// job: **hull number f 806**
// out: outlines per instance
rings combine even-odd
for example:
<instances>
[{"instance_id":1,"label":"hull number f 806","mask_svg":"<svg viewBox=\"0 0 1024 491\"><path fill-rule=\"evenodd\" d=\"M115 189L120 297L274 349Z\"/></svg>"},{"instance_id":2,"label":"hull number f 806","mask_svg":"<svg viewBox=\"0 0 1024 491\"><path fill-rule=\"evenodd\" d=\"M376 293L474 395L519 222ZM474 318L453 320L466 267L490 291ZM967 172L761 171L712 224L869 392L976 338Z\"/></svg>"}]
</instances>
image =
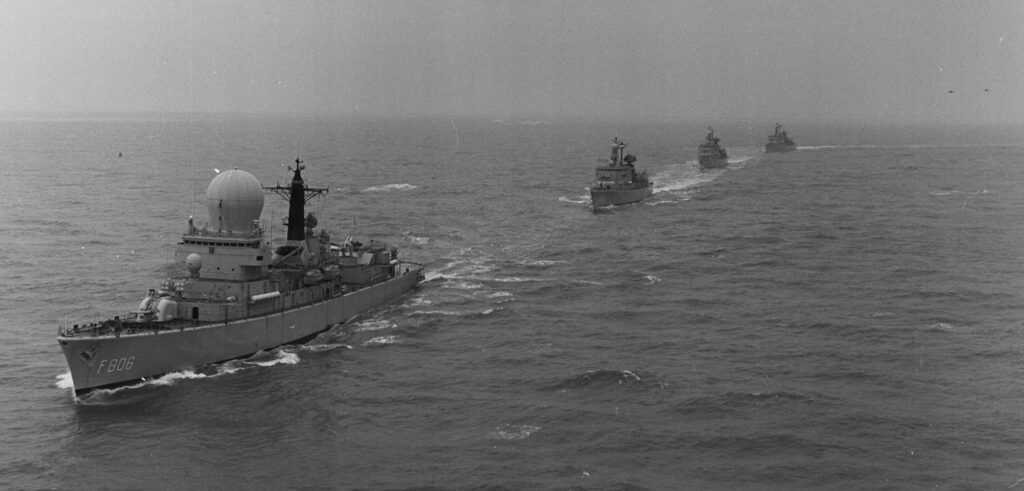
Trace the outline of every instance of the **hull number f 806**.
<instances>
[{"instance_id":1,"label":"hull number f 806","mask_svg":"<svg viewBox=\"0 0 1024 491\"><path fill-rule=\"evenodd\" d=\"M105 371L107 373L113 373L131 369L134 365L135 357L131 355L130 357L126 357L111 359L107 359L101 360L98 366L97 373L101 373Z\"/></svg>"}]
</instances>

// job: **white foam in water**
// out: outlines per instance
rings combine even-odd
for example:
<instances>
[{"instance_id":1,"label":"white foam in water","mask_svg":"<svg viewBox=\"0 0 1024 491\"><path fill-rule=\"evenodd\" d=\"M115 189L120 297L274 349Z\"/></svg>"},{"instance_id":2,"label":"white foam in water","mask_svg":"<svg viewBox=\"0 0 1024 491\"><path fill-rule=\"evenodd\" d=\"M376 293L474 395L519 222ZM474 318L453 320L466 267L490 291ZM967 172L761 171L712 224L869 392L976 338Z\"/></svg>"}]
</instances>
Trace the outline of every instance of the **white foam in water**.
<instances>
[{"instance_id":1,"label":"white foam in water","mask_svg":"<svg viewBox=\"0 0 1024 491\"><path fill-rule=\"evenodd\" d=\"M167 386L175 384L178 380L201 379L220 375L226 373L234 373L238 368L231 369L227 372L222 372L219 366L218 371L211 375L196 372L192 370L186 370L165 374L157 378L137 385L126 387L127 388L136 388L148 385Z\"/></svg>"},{"instance_id":2,"label":"white foam in water","mask_svg":"<svg viewBox=\"0 0 1024 491\"><path fill-rule=\"evenodd\" d=\"M198 373L191 370L180 371L168 373L154 379L144 380L134 384L122 386L111 389L96 389L83 398L78 400L79 403L86 404L104 404L109 402L106 397L121 392L151 386L167 386L174 385L178 380L189 379L200 379L220 375L220 373L209 375ZM70 372L68 375L70 380Z\"/></svg>"},{"instance_id":3,"label":"white foam in water","mask_svg":"<svg viewBox=\"0 0 1024 491\"><path fill-rule=\"evenodd\" d=\"M398 326L394 321L386 319L371 319L369 320L365 320L358 323L355 328L355 332L375 331L379 330L392 329Z\"/></svg>"},{"instance_id":4,"label":"white foam in water","mask_svg":"<svg viewBox=\"0 0 1024 491\"><path fill-rule=\"evenodd\" d=\"M507 277L505 278L492 278L491 281L502 283L520 283L540 281L549 281L535 278L519 277Z\"/></svg>"},{"instance_id":5,"label":"white foam in water","mask_svg":"<svg viewBox=\"0 0 1024 491\"><path fill-rule=\"evenodd\" d=\"M486 295L486 298L503 298L512 297L513 295L512 293L503 291L498 291L496 292L490 293Z\"/></svg>"},{"instance_id":6,"label":"white foam in water","mask_svg":"<svg viewBox=\"0 0 1024 491\"><path fill-rule=\"evenodd\" d=\"M73 380L70 371L56 376L56 387L63 389L74 389Z\"/></svg>"},{"instance_id":7,"label":"white foam in water","mask_svg":"<svg viewBox=\"0 0 1024 491\"><path fill-rule=\"evenodd\" d=\"M505 310L500 307L493 307L479 312L467 311L448 311L444 310L424 311L415 311L407 314L412 317L427 316L441 316L456 317L470 315L489 315L497 311Z\"/></svg>"},{"instance_id":8,"label":"white foam in water","mask_svg":"<svg viewBox=\"0 0 1024 491\"><path fill-rule=\"evenodd\" d=\"M944 189L942 190L929 192L929 194L936 196L947 196L955 194L973 195L986 194L989 192L987 189L975 192L964 191L958 190Z\"/></svg>"},{"instance_id":9,"label":"white foam in water","mask_svg":"<svg viewBox=\"0 0 1024 491\"><path fill-rule=\"evenodd\" d=\"M478 259L469 263L464 269L465 272L471 275L470 277L474 277L479 274L488 273L494 270L494 266L485 264L483 264L484 259Z\"/></svg>"},{"instance_id":10,"label":"white foam in water","mask_svg":"<svg viewBox=\"0 0 1024 491\"><path fill-rule=\"evenodd\" d=\"M684 191L713 180L719 173L713 173L701 172L690 165L681 165L677 164L671 166L654 176L654 193L660 193L678 191Z\"/></svg>"},{"instance_id":11,"label":"white foam in water","mask_svg":"<svg viewBox=\"0 0 1024 491\"><path fill-rule=\"evenodd\" d=\"M648 283L653 284L658 283L662 281L659 277L652 275L649 274L644 276L644 279L648 281Z\"/></svg>"},{"instance_id":12,"label":"white foam in water","mask_svg":"<svg viewBox=\"0 0 1024 491\"><path fill-rule=\"evenodd\" d=\"M549 266L560 263L566 263L569 261L561 260L539 260L523 259L520 263L525 266Z\"/></svg>"},{"instance_id":13,"label":"white foam in water","mask_svg":"<svg viewBox=\"0 0 1024 491\"><path fill-rule=\"evenodd\" d=\"M854 148L858 148L858 146L850 145L823 145L821 146L796 146L797 150L820 150L835 149Z\"/></svg>"},{"instance_id":14,"label":"white foam in water","mask_svg":"<svg viewBox=\"0 0 1024 491\"><path fill-rule=\"evenodd\" d=\"M297 364L300 360L298 354L287 351L281 350L276 352L276 356L271 360L259 361L247 361L247 363L254 364L260 366L267 367L282 364Z\"/></svg>"},{"instance_id":15,"label":"white foam in water","mask_svg":"<svg viewBox=\"0 0 1024 491\"><path fill-rule=\"evenodd\" d=\"M575 199L570 198L562 196L557 199L561 202L563 202L580 205L589 205L591 201L589 196L583 195L585 196L580 196Z\"/></svg>"},{"instance_id":16,"label":"white foam in water","mask_svg":"<svg viewBox=\"0 0 1024 491\"><path fill-rule=\"evenodd\" d=\"M174 385L178 380L187 379L192 379L207 378L208 376L204 374L200 374L190 370L173 372L161 376L155 379L145 380L135 384L123 386L111 389L97 389L82 398L76 398L76 403L87 405L103 405L117 403L107 397L123 391L133 390L148 386L167 386Z\"/></svg>"},{"instance_id":17,"label":"white foam in water","mask_svg":"<svg viewBox=\"0 0 1024 491\"><path fill-rule=\"evenodd\" d=\"M454 316L459 316L463 314L461 312L451 311L443 311L440 310L436 311L415 311L408 314L410 316L427 316L431 315Z\"/></svg>"},{"instance_id":18,"label":"white foam in water","mask_svg":"<svg viewBox=\"0 0 1024 491\"><path fill-rule=\"evenodd\" d=\"M668 199L661 199L657 200L648 200L643 203L647 206L657 206L667 204L673 204L678 202L676 200ZM689 198L683 198L684 201Z\"/></svg>"},{"instance_id":19,"label":"white foam in water","mask_svg":"<svg viewBox=\"0 0 1024 491\"><path fill-rule=\"evenodd\" d=\"M666 182L664 181L660 181L661 185L656 185L654 189L655 193L660 193L687 190L707 181L697 178L691 178L687 179L680 179L673 181Z\"/></svg>"},{"instance_id":20,"label":"white foam in water","mask_svg":"<svg viewBox=\"0 0 1024 491\"><path fill-rule=\"evenodd\" d=\"M409 190L417 188L417 186L409 184L403 183L401 184L389 184L377 186L372 186L365 189L364 191L371 192L383 191L400 190Z\"/></svg>"},{"instance_id":21,"label":"white foam in water","mask_svg":"<svg viewBox=\"0 0 1024 491\"><path fill-rule=\"evenodd\" d=\"M444 279L445 275L437 271L429 271L424 274L425 277L424 282L428 282L439 278Z\"/></svg>"},{"instance_id":22,"label":"white foam in water","mask_svg":"<svg viewBox=\"0 0 1024 491\"><path fill-rule=\"evenodd\" d=\"M419 245L425 244L429 242L429 237L420 237L412 235L409 231L405 231L402 235L408 239L411 243Z\"/></svg>"},{"instance_id":23,"label":"white foam in water","mask_svg":"<svg viewBox=\"0 0 1024 491\"><path fill-rule=\"evenodd\" d=\"M364 342L363 345L364 346L387 345L398 344L397 337L393 335L387 336L381 336L372 338Z\"/></svg>"},{"instance_id":24,"label":"white foam in water","mask_svg":"<svg viewBox=\"0 0 1024 491\"><path fill-rule=\"evenodd\" d=\"M217 367L217 372L207 377L214 377L222 375L230 375L240 371L246 368L240 364L234 364L228 363Z\"/></svg>"},{"instance_id":25,"label":"white foam in water","mask_svg":"<svg viewBox=\"0 0 1024 491\"><path fill-rule=\"evenodd\" d=\"M493 435L501 439L508 440L520 440L526 438L542 428L538 426L528 425L514 425L506 424L498 427L494 430Z\"/></svg>"},{"instance_id":26,"label":"white foam in water","mask_svg":"<svg viewBox=\"0 0 1024 491\"><path fill-rule=\"evenodd\" d=\"M437 271L437 276L442 276L446 278L465 279L477 279L481 274L490 272L494 269L494 265L484 264L487 259L479 257L475 257L465 260L454 260L448 263ZM473 254L468 250L458 252L468 254Z\"/></svg>"},{"instance_id":27,"label":"white foam in water","mask_svg":"<svg viewBox=\"0 0 1024 491\"><path fill-rule=\"evenodd\" d=\"M456 289L461 290L471 290L483 288L483 284L473 282L465 281L452 281L444 284L444 288Z\"/></svg>"},{"instance_id":28,"label":"white foam in water","mask_svg":"<svg viewBox=\"0 0 1024 491\"><path fill-rule=\"evenodd\" d=\"M330 344L309 344L301 346L301 350L305 352L317 353L329 351L339 348L348 349L353 349L350 345L338 343L334 343Z\"/></svg>"}]
</instances>

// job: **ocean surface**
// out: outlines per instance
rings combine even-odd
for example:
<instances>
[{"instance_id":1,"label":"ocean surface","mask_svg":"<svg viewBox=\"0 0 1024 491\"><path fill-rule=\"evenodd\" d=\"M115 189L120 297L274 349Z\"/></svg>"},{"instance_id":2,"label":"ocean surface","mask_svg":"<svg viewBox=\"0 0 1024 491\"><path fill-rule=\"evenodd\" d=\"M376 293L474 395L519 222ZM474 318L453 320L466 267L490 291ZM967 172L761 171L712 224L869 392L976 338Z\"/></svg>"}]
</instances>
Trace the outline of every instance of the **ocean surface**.
<instances>
[{"instance_id":1,"label":"ocean surface","mask_svg":"<svg viewBox=\"0 0 1024 491\"><path fill-rule=\"evenodd\" d=\"M707 124L460 119L325 119L107 115L93 118L9 118L0 120L0 342L4 348L0 368L0 489L569 489L602 490L749 489L1024 489L1024 130L1012 128L784 123L800 150L780 155L761 152L774 121L714 125L731 157L727 169L701 172L694 161ZM67 366L55 339L58 324L97 321L135 308L148 289L181 271L172 254L190 216L206 222L205 189L217 169L243 168L269 186L288 181L295 156L305 160L307 184L331 190L311 203L321 225L339 236L392 241L404 259L426 263L427 281L394 304L337 326L307 345L286 347L238 361L168 375L149 384L74 400ZM617 136L655 180L655 195L640 203L593 212L586 188ZM263 214L278 234L287 204L269 194Z\"/></svg>"}]
</instances>

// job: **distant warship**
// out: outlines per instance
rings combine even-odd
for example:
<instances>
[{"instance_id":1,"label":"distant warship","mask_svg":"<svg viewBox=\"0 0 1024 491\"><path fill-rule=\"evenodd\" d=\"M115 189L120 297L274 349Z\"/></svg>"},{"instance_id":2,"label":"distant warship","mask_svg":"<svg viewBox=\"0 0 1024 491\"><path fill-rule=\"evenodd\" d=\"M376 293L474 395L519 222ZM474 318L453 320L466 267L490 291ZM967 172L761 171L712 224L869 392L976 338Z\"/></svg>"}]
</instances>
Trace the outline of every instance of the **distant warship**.
<instances>
[{"instance_id":1,"label":"distant warship","mask_svg":"<svg viewBox=\"0 0 1024 491\"><path fill-rule=\"evenodd\" d=\"M720 138L715 136L713 128L709 128L705 141L698 146L698 162L701 169L722 168L728 165L728 157L725 149L720 144Z\"/></svg>"},{"instance_id":2,"label":"distant warship","mask_svg":"<svg viewBox=\"0 0 1024 491\"><path fill-rule=\"evenodd\" d=\"M626 144L614 138L609 162L605 165L596 167L596 179L590 188L593 208L637 202L651 195L653 191L653 183L647 176L645 172L637 172L633 164L636 160L636 156L629 154L623 154Z\"/></svg>"},{"instance_id":3,"label":"distant warship","mask_svg":"<svg viewBox=\"0 0 1024 491\"><path fill-rule=\"evenodd\" d=\"M786 131L782 129L782 125L776 122L774 133L768 137L769 141L765 146L765 152L773 153L776 152L787 152L796 150L796 145L794 141L790 139Z\"/></svg>"},{"instance_id":4,"label":"distant warship","mask_svg":"<svg viewBox=\"0 0 1024 491\"><path fill-rule=\"evenodd\" d=\"M149 290L136 310L100 322L60 326L57 338L70 370L77 397L94 389L117 387L171 372L248 356L277 346L306 341L335 324L399 298L423 280L422 265L399 261L397 249L378 242L361 243L350 239L336 244L325 230L318 230L315 215L305 213L305 203L328 189L306 187L301 174L304 167L297 158L290 186L262 187L257 177L238 169L221 172L210 182L206 193L209 223L201 229L189 218L188 227L177 246L175 259L188 270L182 277L168 279L158 288ZM270 240L260 220L266 190L288 199L287 240Z\"/></svg>"}]
</instances>

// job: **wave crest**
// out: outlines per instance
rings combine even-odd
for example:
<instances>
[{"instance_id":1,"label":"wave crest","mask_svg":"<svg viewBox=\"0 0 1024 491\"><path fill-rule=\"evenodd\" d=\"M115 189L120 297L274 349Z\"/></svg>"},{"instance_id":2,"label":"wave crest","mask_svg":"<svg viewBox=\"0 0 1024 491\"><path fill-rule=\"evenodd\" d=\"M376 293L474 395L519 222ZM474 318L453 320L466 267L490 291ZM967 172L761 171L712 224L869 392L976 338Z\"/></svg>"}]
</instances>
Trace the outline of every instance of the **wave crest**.
<instances>
[{"instance_id":1,"label":"wave crest","mask_svg":"<svg viewBox=\"0 0 1024 491\"><path fill-rule=\"evenodd\" d=\"M364 190L366 192L394 191L400 191L411 190L417 188L418 186L410 184L404 183L399 184L389 184L369 187Z\"/></svg>"},{"instance_id":2,"label":"wave crest","mask_svg":"<svg viewBox=\"0 0 1024 491\"><path fill-rule=\"evenodd\" d=\"M646 386L650 383L643 380L635 373L629 370L606 370L602 369L589 371L569 378L548 387L549 390L564 391L579 389L607 388L618 386ZM662 384L654 384L660 387Z\"/></svg>"},{"instance_id":3,"label":"wave crest","mask_svg":"<svg viewBox=\"0 0 1024 491\"><path fill-rule=\"evenodd\" d=\"M521 440L526 438L535 432L541 429L541 427L537 426L521 424L504 424L497 427L491 434L495 437L504 440Z\"/></svg>"},{"instance_id":4,"label":"wave crest","mask_svg":"<svg viewBox=\"0 0 1024 491\"><path fill-rule=\"evenodd\" d=\"M386 336L380 336L372 338L362 343L362 345L367 347L374 346L383 346L397 344L399 343L397 336L393 335Z\"/></svg>"}]
</instances>

